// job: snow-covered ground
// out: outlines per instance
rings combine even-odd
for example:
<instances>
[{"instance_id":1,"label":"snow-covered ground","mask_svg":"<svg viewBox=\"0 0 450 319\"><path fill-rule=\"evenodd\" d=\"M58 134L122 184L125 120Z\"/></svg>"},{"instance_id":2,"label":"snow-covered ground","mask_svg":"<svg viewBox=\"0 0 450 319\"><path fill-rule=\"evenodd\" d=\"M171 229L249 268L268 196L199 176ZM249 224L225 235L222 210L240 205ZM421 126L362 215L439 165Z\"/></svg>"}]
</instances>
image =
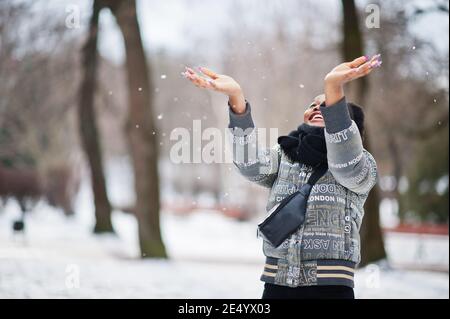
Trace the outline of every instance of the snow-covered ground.
<instances>
[{"instance_id":1,"label":"snow-covered ground","mask_svg":"<svg viewBox=\"0 0 450 319\"><path fill-rule=\"evenodd\" d=\"M189 216L163 215L162 222L163 235L171 260L141 260L137 258L138 248L135 236L136 224L132 216L114 212L113 222L119 236L106 236L96 237L90 233L90 217L82 214L69 219L42 203L36 209L28 218L26 239L11 235L11 222L17 214L19 208L11 201L0 215L0 298L244 298L260 298L263 285L258 279L264 262L259 241L255 235L255 222L237 222L212 212L202 212ZM388 267L383 263L358 270L356 277L356 294L358 298L449 298L449 273L405 270ZM422 266L430 257L432 264L440 263L448 268L448 237L442 238L422 238L425 243L421 249ZM410 237L391 235L387 237L387 247L393 261L401 263L410 263L409 259L417 257Z\"/></svg>"},{"instance_id":2,"label":"snow-covered ground","mask_svg":"<svg viewBox=\"0 0 450 319\"><path fill-rule=\"evenodd\" d=\"M19 208L16 202L10 200L5 207L0 206L0 298L258 298L262 296L263 284L259 279L264 263L260 238L256 239L256 224L261 221L239 222L225 217L212 211L203 211L187 216L177 216L163 211L161 222L162 234L170 260L142 260L138 258L137 227L135 217L115 211L113 215L113 224L118 236L94 236L91 232L93 225L93 201L89 185L83 183L75 208L76 216L69 218L44 203L39 203L32 214L28 214L26 238L13 236L10 223L19 215ZM361 298L449 298L449 243L448 236L422 236L390 234L386 236L386 246L389 256L389 263L385 262L358 270L356 276L356 297ZM125 206L134 201L132 174L127 160L111 161L107 168L108 193L114 205ZM417 269L439 269L445 272L421 271Z\"/></svg>"}]
</instances>

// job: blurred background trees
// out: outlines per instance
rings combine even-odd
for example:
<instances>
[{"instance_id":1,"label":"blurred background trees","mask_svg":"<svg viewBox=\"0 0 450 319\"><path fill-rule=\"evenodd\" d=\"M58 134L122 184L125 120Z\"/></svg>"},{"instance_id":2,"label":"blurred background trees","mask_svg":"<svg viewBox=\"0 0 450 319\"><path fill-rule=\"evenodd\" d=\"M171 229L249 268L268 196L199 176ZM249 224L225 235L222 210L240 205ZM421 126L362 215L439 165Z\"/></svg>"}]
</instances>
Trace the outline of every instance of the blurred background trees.
<instances>
[{"instance_id":1,"label":"blurred background trees","mask_svg":"<svg viewBox=\"0 0 450 319\"><path fill-rule=\"evenodd\" d=\"M94 228L94 233L103 233L114 232L111 220L111 206L107 194L101 145L97 125L97 118L95 108L95 94L97 90L98 56L97 50L99 23L99 18L102 7L99 1L94 0L92 7L92 15L89 25L87 39L83 49L83 59L84 75L80 87L78 112L79 114L79 129L84 150L89 163L92 188L94 199L96 222Z\"/></svg>"},{"instance_id":2,"label":"blurred background trees","mask_svg":"<svg viewBox=\"0 0 450 319\"><path fill-rule=\"evenodd\" d=\"M126 124L126 133L131 154L134 172L136 200L134 212L138 221L138 230L141 256L149 258L166 258L166 251L161 237L160 224L160 200L158 166L159 153L156 135L155 116L153 102L153 87L151 79L151 70L148 64L141 36L141 32L136 11L136 1L116 0L106 0L106 4L111 10L116 18L117 22L122 33L125 44L126 64L126 70L128 85L128 118Z\"/></svg>"},{"instance_id":3,"label":"blurred background trees","mask_svg":"<svg viewBox=\"0 0 450 319\"><path fill-rule=\"evenodd\" d=\"M67 28L65 6L43 1L0 1L0 10L0 195L4 204L7 197L30 198L27 203L43 199L60 208L67 214L79 213L73 206L79 189L100 185L103 207L95 205L98 222L104 215L106 228L111 231L115 214L134 212L138 219L142 257L166 256L159 228L159 212L187 212L209 208L240 219L261 218L266 202L266 191L241 179L230 164L173 164L168 157L171 146L170 133L177 128L193 129L193 120L200 119L203 127L227 127L226 98L192 89L180 75L185 65L204 65L233 76L241 83L254 109L254 117L259 127L279 127L279 134L287 133L299 124L304 108L322 89L323 76L338 62L365 53L383 53L383 67L360 85L363 93L349 92L351 99L365 107L371 151L377 160L381 177L378 193L374 192L366 208L370 231L362 232L365 261L370 262L384 257L381 233L377 219L380 211L382 224L387 215L396 217L397 224L420 223L448 223L448 32L423 21L448 18L448 3L432 0L425 6L419 2L370 1L381 7L381 29L368 29L365 25L365 7L369 2L357 0L349 15L345 9L354 1L267 1L264 6L255 1L234 1L212 4L204 12L205 3L200 1L169 1L170 13L157 28L162 38L174 37L173 45L157 45L158 34L149 29L150 22L168 12L164 5L151 2L117 1L99 0L93 12L93 2L87 1L80 5L82 16L80 28ZM88 142L98 141L95 152L101 155L94 161L86 161L78 128L92 121L98 127L98 137L84 139ZM87 60L89 36L95 35L95 12L99 13L98 55L91 49ZM79 106L86 108L89 119L78 123ZM92 91L80 96L83 80ZM173 23L180 23L176 36L169 32ZM201 17L184 18L192 11L203 13ZM175 14L190 22L183 26ZM104 176L92 177L88 174L93 171ZM97 59L94 73L90 61ZM89 128L82 128L81 133L89 133ZM355 47L347 41L358 41ZM353 40L355 31L360 39Z\"/></svg>"},{"instance_id":4,"label":"blurred background trees","mask_svg":"<svg viewBox=\"0 0 450 319\"><path fill-rule=\"evenodd\" d=\"M386 256L381 228L379 220L379 206L380 200L379 185L376 185L371 191L365 205L365 216L361 228L361 265L363 266L378 260L384 259ZM358 9L354 0L342 0L343 18L342 56L344 61L350 61L356 57L366 55L362 29L361 17L358 13ZM346 93L349 97L353 97L364 109L367 113L367 99L370 90L369 79L365 77L351 84L350 91ZM365 133L364 146L369 152L372 152L372 135Z\"/></svg>"}]
</instances>

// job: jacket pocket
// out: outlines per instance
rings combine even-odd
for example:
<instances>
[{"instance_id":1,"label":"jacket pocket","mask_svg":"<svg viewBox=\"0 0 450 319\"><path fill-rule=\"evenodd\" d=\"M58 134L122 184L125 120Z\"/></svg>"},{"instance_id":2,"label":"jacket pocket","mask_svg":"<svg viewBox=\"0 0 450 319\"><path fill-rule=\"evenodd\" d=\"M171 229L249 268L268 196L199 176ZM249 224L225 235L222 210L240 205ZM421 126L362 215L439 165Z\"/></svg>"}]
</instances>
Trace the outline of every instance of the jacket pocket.
<instances>
[{"instance_id":1,"label":"jacket pocket","mask_svg":"<svg viewBox=\"0 0 450 319\"><path fill-rule=\"evenodd\" d=\"M290 239L285 240L279 247L275 247L266 239L263 238L263 253L266 257L279 258L286 258L288 253L288 240Z\"/></svg>"}]
</instances>

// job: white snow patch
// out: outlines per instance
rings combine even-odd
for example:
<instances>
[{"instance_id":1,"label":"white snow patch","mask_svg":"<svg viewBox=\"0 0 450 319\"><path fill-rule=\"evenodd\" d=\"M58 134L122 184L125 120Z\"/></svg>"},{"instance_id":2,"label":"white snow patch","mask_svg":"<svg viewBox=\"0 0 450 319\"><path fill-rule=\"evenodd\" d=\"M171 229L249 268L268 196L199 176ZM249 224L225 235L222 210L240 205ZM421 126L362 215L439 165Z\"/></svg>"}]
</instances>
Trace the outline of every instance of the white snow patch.
<instances>
[{"instance_id":1,"label":"white snow patch","mask_svg":"<svg viewBox=\"0 0 450 319\"><path fill-rule=\"evenodd\" d=\"M41 202L26 219L26 238L12 234L11 222L20 216L18 205L12 200L0 209L0 298L240 298L261 298L263 285L259 280L264 264L261 240L256 238L256 226L259 221L239 222L212 211L203 211L187 216L178 216L163 212L161 219L162 235L170 260L139 260L136 219L131 215L113 211L113 224L117 235L94 236L91 232L94 223L93 214L92 196L87 183L83 183L75 209L76 215L68 218L60 211ZM390 263L396 268L390 268L382 264L357 270L355 291L358 298L449 298L448 263L448 236L425 236L388 234L385 239ZM113 203L117 205L128 205L133 199L132 182L127 173L121 174L119 168L114 177L109 178L108 188ZM437 266L447 272L405 270L401 265L412 265L422 269ZM116 168L124 163L120 162L114 164Z\"/></svg>"}]
</instances>

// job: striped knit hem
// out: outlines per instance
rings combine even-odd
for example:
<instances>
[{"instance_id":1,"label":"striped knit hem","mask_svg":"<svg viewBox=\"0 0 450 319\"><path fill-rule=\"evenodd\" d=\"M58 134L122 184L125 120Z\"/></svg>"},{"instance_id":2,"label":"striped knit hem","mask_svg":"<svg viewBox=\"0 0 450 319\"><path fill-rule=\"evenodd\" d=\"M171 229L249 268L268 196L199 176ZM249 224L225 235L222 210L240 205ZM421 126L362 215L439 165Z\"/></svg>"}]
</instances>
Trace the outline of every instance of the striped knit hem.
<instances>
[{"instance_id":1,"label":"striped knit hem","mask_svg":"<svg viewBox=\"0 0 450 319\"><path fill-rule=\"evenodd\" d=\"M315 261L305 261L293 268L298 268L298 277L294 286L319 286L340 285L354 288L354 276L356 264L352 262L343 260L317 260ZM260 279L264 282L288 286L292 286L292 278L290 282L287 273L288 272L285 259L279 264L279 259L275 258L267 257L263 272ZM301 276L305 274L309 275L303 277ZM284 263L284 267L280 265Z\"/></svg>"}]
</instances>

